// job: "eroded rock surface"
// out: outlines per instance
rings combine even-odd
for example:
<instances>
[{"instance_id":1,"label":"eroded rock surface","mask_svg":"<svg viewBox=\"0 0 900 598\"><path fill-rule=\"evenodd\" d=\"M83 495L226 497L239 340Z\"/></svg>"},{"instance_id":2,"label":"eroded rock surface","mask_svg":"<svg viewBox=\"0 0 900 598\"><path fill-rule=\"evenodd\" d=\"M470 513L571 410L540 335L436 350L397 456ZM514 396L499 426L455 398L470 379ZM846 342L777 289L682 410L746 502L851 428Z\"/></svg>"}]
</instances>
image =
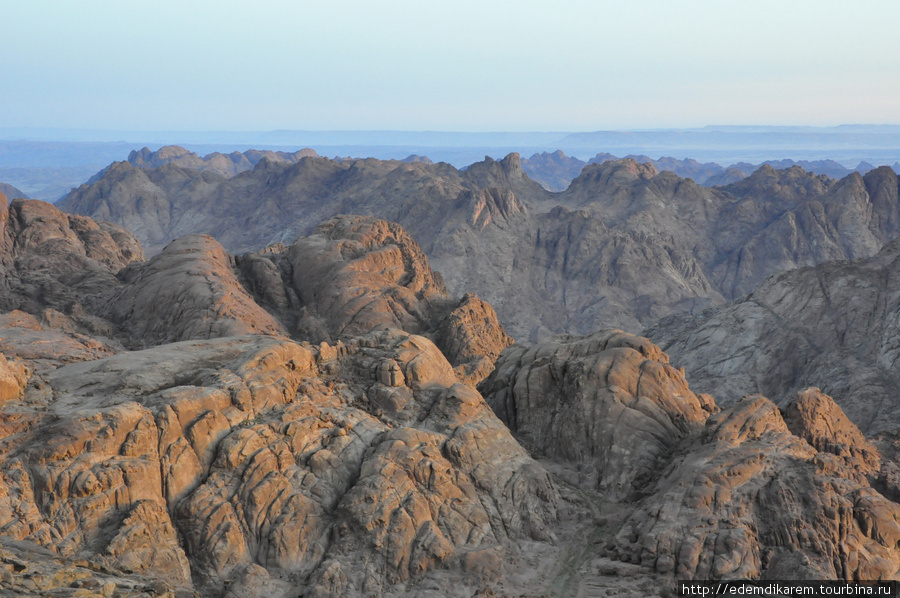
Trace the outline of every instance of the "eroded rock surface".
<instances>
[{"instance_id":1,"label":"eroded rock surface","mask_svg":"<svg viewBox=\"0 0 900 598\"><path fill-rule=\"evenodd\" d=\"M54 548L62 556L86 556L111 568L164 577L183 586L213 593L264 578L281 594L304 587L315 596L377 591L437 568L479 571L472 584L498 579L518 540L551 541L560 499L548 473L522 449L473 388L457 382L449 363L429 340L394 330L359 338L337 360L284 340L253 336L176 343L62 367L47 377L56 397L47 414L33 414L29 427L11 431L2 442L4 493L0 506L0 533ZM378 382L378 366L390 359L403 371L404 383L391 387Z\"/></svg>"},{"instance_id":2,"label":"eroded rock surface","mask_svg":"<svg viewBox=\"0 0 900 598\"><path fill-rule=\"evenodd\" d=\"M832 399L813 388L793 395L783 414L770 400L754 394L721 412L711 396L692 392L682 371L650 340L615 330L551 337L533 346L510 345L490 306L473 294L453 301L417 244L399 226L370 217L346 216L329 219L312 236L234 259L209 237L182 238L148 262L130 263L128 244L89 221L65 219L45 206L12 203L23 226L5 229L0 254L10 301L23 309L0 314L0 502L0 586L14 594L266 598L305 596L588 596L624 593L665 594L677 579L719 579L732 577L886 579L899 576L900 442L889 433L868 441ZM527 215L511 191L462 195L470 224L503 231ZM37 292L27 301L22 280L62 281L72 264L88 264L89 276L67 288L79 309ZM509 162L484 164L468 176L493 185L506 180L521 194L533 184ZM606 171L607 179L659 181L650 167ZM627 192L616 209L630 218ZM499 353L496 371L475 390ZM357 164L356 178L378 164ZM101 281L106 294L91 294ZM575 212L574 223L592 218Z\"/></svg>"},{"instance_id":3,"label":"eroded rock surface","mask_svg":"<svg viewBox=\"0 0 900 598\"><path fill-rule=\"evenodd\" d=\"M233 270L232 258L226 254L220 244L210 237L197 235L175 240L147 263L138 264L122 274L123 288L111 299L102 313L125 330L128 336L148 345L187 340L234 336L251 333L287 335L283 325L256 303L240 283Z\"/></svg>"},{"instance_id":4,"label":"eroded rock surface","mask_svg":"<svg viewBox=\"0 0 900 598\"><path fill-rule=\"evenodd\" d=\"M747 394L760 392L783 406L797 392L813 385L834 398L848 416L865 432L891 431L900 425L900 403L896 399L896 390L900 385L897 366L900 355L900 275L900 242L894 241L872 258L851 262L832 262L775 275L745 300L700 314L667 319L646 331L686 370L693 389L714 393L721 404L729 404Z\"/></svg>"},{"instance_id":5,"label":"eroded rock surface","mask_svg":"<svg viewBox=\"0 0 900 598\"><path fill-rule=\"evenodd\" d=\"M8 207L5 198L0 197L0 307L6 312L17 309L36 314L46 308L52 308L74 318L86 331L103 334L102 326L91 320L91 314L107 301L118 285L115 274L130 263L144 259L139 242L122 228L108 223L99 224L88 218L62 213L52 205L38 200L15 200Z\"/></svg>"},{"instance_id":6,"label":"eroded rock surface","mask_svg":"<svg viewBox=\"0 0 900 598\"><path fill-rule=\"evenodd\" d=\"M25 388L31 375L30 369L26 364L19 360L14 358L8 358L0 352L0 403L15 399L21 399L24 395Z\"/></svg>"},{"instance_id":7,"label":"eroded rock surface","mask_svg":"<svg viewBox=\"0 0 900 598\"><path fill-rule=\"evenodd\" d=\"M452 364L459 378L475 386L493 371L495 362L504 348L512 344L513 340L500 325L493 307L472 293L467 293L441 323L437 335L437 343Z\"/></svg>"},{"instance_id":8,"label":"eroded rock surface","mask_svg":"<svg viewBox=\"0 0 900 598\"><path fill-rule=\"evenodd\" d=\"M434 275L422 250L399 225L364 217L339 217L322 223L313 234L297 241L287 250L287 257L292 269L292 281L312 323L299 322L298 326L312 330L324 328L334 338L364 334L378 326L386 325L417 333L431 330L435 317L448 310L449 296L442 281Z\"/></svg>"},{"instance_id":9,"label":"eroded rock surface","mask_svg":"<svg viewBox=\"0 0 900 598\"><path fill-rule=\"evenodd\" d=\"M572 465L571 482L616 499L623 499L637 492L660 461L685 437L702 425L713 406L711 398L694 396L680 372L669 365L667 356L646 339L612 330L599 332L587 337L557 336L531 347L515 345L503 351L495 372L481 387L493 409L525 445L556 461Z\"/></svg>"},{"instance_id":10,"label":"eroded rock surface","mask_svg":"<svg viewBox=\"0 0 900 598\"><path fill-rule=\"evenodd\" d=\"M854 579L896 578L899 565L897 546L900 535L898 506L858 478L856 469L830 452L817 452L809 443L793 435L774 404L759 395L746 397L730 408L709 418L704 432L675 451L645 501L631 516L607 548L616 557L650 566L683 579ZM823 421L825 427L840 423Z\"/></svg>"}]
</instances>

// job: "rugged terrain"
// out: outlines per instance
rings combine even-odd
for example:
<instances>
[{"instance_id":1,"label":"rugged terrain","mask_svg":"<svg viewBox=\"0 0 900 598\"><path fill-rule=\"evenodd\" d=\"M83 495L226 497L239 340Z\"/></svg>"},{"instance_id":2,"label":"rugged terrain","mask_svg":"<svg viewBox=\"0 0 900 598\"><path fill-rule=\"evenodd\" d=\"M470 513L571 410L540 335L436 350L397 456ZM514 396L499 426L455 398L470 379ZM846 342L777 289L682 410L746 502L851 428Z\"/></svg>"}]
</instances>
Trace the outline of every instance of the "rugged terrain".
<instances>
[{"instance_id":1,"label":"rugged terrain","mask_svg":"<svg viewBox=\"0 0 900 598\"><path fill-rule=\"evenodd\" d=\"M488 304L473 294L453 298L419 246L400 225L367 216L330 217L295 242L233 257L208 235L180 237L148 260L131 234L37 201L16 200L0 213L0 301L0 588L11 595L220 597L369 596L524 596L669 595L675 580L745 577L896 578L900 569L900 466L893 436L868 441L831 398L813 388L795 393L783 410L757 394L721 410L713 395L692 392L682 371L652 341L616 330L548 337L531 346L511 343Z\"/></svg>"},{"instance_id":2,"label":"rugged terrain","mask_svg":"<svg viewBox=\"0 0 900 598\"><path fill-rule=\"evenodd\" d=\"M730 403L749 393L762 393L783 404L799 389L815 384L831 395L861 428L869 433L894 429L900 420L900 405L895 396L900 384L897 368L900 355L900 240L892 242L873 257L856 261L833 262L777 274L742 301L695 315L667 318L646 332L689 371L692 387L716 394L720 401Z\"/></svg>"},{"instance_id":3,"label":"rugged terrain","mask_svg":"<svg viewBox=\"0 0 900 598\"><path fill-rule=\"evenodd\" d=\"M770 160L757 164L742 162L724 166L714 162L703 163L689 158L681 159L670 157L651 158L645 155L636 155L630 154L623 157L645 164L651 164L660 171L672 172L682 178L691 178L696 182L705 186L722 186L736 182L750 175L761 167L766 165L782 170L798 166L809 172L826 175L832 178L839 179L856 172L865 175L876 167L863 161L854 169L847 168L832 160L801 160L797 161L790 159ZM564 191L579 174L586 165L621 159L609 153L599 153L586 161L564 154L561 150L550 153L545 151L522 160L523 168L530 178L538 182L550 191ZM900 174L900 163L896 163L891 167Z\"/></svg>"},{"instance_id":4,"label":"rugged terrain","mask_svg":"<svg viewBox=\"0 0 900 598\"><path fill-rule=\"evenodd\" d=\"M691 313L746 296L773 273L832 260L870 257L900 233L897 202L898 177L888 166L836 180L795 167L779 171L767 165L737 183L713 189L633 160L610 160L587 166L563 193L550 193L526 175L516 154L497 162L488 158L461 171L449 165L375 160L336 160L304 156L295 164L263 158L252 169L230 177L180 166L175 161L153 168L137 168L129 162L115 163L93 182L74 191L59 204L64 210L116 223L133 232L151 255L177 237L197 233L210 234L232 252L258 251L273 243L291 244L298 236L310 234L320 222L342 212L369 215L400 223L420 245L454 296L473 291L494 305L501 321L515 338L532 342L555 332L587 333L609 325L636 332L670 314ZM148 166L163 160L150 155L142 158Z\"/></svg>"},{"instance_id":5,"label":"rugged terrain","mask_svg":"<svg viewBox=\"0 0 900 598\"><path fill-rule=\"evenodd\" d=\"M138 168L147 169L152 169L168 164L173 164L186 168L202 171L212 171L225 177L229 177L253 168L256 164L264 158L275 162L296 163L302 157L313 157L318 155L313 149L306 149L293 152L288 152L265 150L250 150L225 154L218 152L202 156L178 146L164 146L153 152L146 147L130 152L127 161Z\"/></svg>"}]
</instances>

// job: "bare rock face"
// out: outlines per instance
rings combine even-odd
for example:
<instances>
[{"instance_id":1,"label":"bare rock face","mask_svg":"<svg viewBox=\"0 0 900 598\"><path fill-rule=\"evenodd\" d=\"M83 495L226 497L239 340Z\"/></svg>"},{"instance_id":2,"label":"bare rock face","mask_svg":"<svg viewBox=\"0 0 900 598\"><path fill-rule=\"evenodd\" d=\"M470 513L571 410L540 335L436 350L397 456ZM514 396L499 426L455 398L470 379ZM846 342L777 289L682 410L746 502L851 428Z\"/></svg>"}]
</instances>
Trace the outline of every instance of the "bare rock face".
<instances>
[{"instance_id":1,"label":"bare rock face","mask_svg":"<svg viewBox=\"0 0 900 598\"><path fill-rule=\"evenodd\" d=\"M97 224L89 218L65 214L50 204L36 200L15 200L7 207L5 199L0 199L0 306L5 311L19 309L32 313L40 313L43 309L51 308L73 318L88 331L97 332L98 323L91 321L90 314L98 309L119 285L115 274L130 263L144 259L138 242L122 228L109 224Z\"/></svg>"},{"instance_id":2,"label":"bare rock face","mask_svg":"<svg viewBox=\"0 0 900 598\"><path fill-rule=\"evenodd\" d=\"M473 294L454 302L420 248L399 225L364 216L337 216L296 242L233 258L208 236L181 238L148 262L134 263L126 234L47 209L15 202L3 215L0 260L10 304L32 308L0 314L0 582L15 592L219 598L321 596L601 595L624 589L652 594L677 579L717 579L738 577L875 579L896 577L900 569L899 442L889 434L868 442L829 397L813 389L794 394L783 412L763 396L751 395L721 413L710 395L695 394L664 352L648 340L615 330L551 337L531 347L511 344L490 306ZM590 238L607 230L595 212L556 209L566 228L530 228L531 208L517 202L530 183L512 159L474 169L467 180L515 186L516 190L454 188L461 212L445 223L463 247L473 239L515 239L523 230L542 233L499 248L498 272L526 245L563 262L570 278L589 286ZM846 292L860 299L860 314L848 309L830 347L871 347L886 372L893 361L892 257L856 264L867 284L852 283L847 270L798 292L772 283L766 310L800 317L806 309L825 322L831 301ZM610 189L609 221L638 223L644 216L631 204L679 196L684 213L702 214L705 205L691 200L691 185L645 166L614 164L585 171ZM632 293L643 270L634 256L665 252L674 298L692 293L676 281L704 281L699 257L654 244L666 231L645 217L643 232L609 236L605 263ZM247 180L261 172L302 184L301 171L339 166L304 157L293 171L265 159ZM379 161L358 161L341 172L347 186L362 186ZM53 294L25 293L26 281L42 280L51 291L65 279L77 309ZM430 165L399 166L387 188L421 176ZM864 344L873 317L883 319L884 334ZM804 352L789 343L780 354L785 368ZM764 329L775 338L786 327L784 318ZM498 353L497 370L475 390ZM796 174L818 198L817 182Z\"/></svg>"},{"instance_id":3,"label":"bare rock face","mask_svg":"<svg viewBox=\"0 0 900 598\"><path fill-rule=\"evenodd\" d=\"M308 322L300 322L299 326L308 330L324 329L334 338L364 334L379 326L390 326L417 333L430 330L436 314L445 311L450 299L442 281L433 274L424 253L402 228L395 224L366 217L342 216L323 222L310 237L300 239L288 249L288 259L292 268L292 282L307 312Z\"/></svg>"},{"instance_id":4,"label":"bare rock face","mask_svg":"<svg viewBox=\"0 0 900 598\"><path fill-rule=\"evenodd\" d=\"M774 404L759 395L746 397L731 408L710 417L703 433L682 444L666 463L649 496L628 519L607 548L618 558L643 564L683 579L865 579L892 578L900 566L897 543L900 538L900 508L861 480L853 464L828 452L818 452L808 443L793 435ZM828 418L839 412L819 412L821 427L835 429L842 423Z\"/></svg>"},{"instance_id":5,"label":"bare rock face","mask_svg":"<svg viewBox=\"0 0 900 598\"><path fill-rule=\"evenodd\" d=\"M196 235L173 241L163 252L144 264L137 264L122 275L126 284L109 302L103 314L126 330L129 335L144 346L184 340L204 339L252 333L286 335L283 326L253 300L240 283L232 267L232 260L212 237Z\"/></svg>"},{"instance_id":6,"label":"bare rock face","mask_svg":"<svg viewBox=\"0 0 900 598\"><path fill-rule=\"evenodd\" d=\"M132 572L128 573L99 563L81 558L66 559L49 549L28 541L23 541L0 535L0 589L6 596L66 596L92 598L96 597L111 598L193 598L197 594L178 587L177 583Z\"/></svg>"},{"instance_id":7,"label":"bare rock face","mask_svg":"<svg viewBox=\"0 0 900 598\"><path fill-rule=\"evenodd\" d=\"M34 415L27 426L3 437L1 459L4 493L0 498L0 534L51 547L64 557L86 556L109 567L164 578L177 585L217 596L226 585L238 596L267 587L279 595L302 588L311 595L343 595L381 591L438 569L472 570L468 593L501 575L519 540L546 542L552 538L560 500L548 473L526 454L473 388L458 383L449 364L429 340L396 330L373 333L334 353L316 353L290 342L257 336L182 342L63 367L47 376L56 396L47 416ZM387 361L397 374L383 385L380 366Z\"/></svg>"},{"instance_id":8,"label":"bare rock face","mask_svg":"<svg viewBox=\"0 0 900 598\"><path fill-rule=\"evenodd\" d=\"M900 310L900 242L894 241L872 258L853 262L832 262L775 275L745 300L695 315L669 318L644 332L653 338L685 368L693 389L715 393L721 404L729 404L746 394L760 392L783 406L798 392L813 385L834 398L851 420L868 434L893 429L900 425L900 406L895 397L900 381L896 366L900 357L900 337L897 326Z\"/></svg>"},{"instance_id":9,"label":"bare rock face","mask_svg":"<svg viewBox=\"0 0 900 598\"><path fill-rule=\"evenodd\" d=\"M430 340L389 326L396 324L437 335L439 327L460 366L485 363L509 341L489 306L472 295L453 303L417 245L397 225L358 216L334 219L320 233L291 247L234 260L210 237L194 236L176 241L148 262L133 263L112 275L116 254L88 240L99 228L86 218L65 217L48 210L12 236L1 258L26 280L41 263L10 259L19 248L49 251L58 240L63 258L81 249L106 263L107 295L92 298L93 313L66 314L47 306L35 314L15 310L0 316L0 542L33 548L48 558L0 579L4 587L56 592L65 586L116 596L164 595L256 596L385 594L431 578L431 585L453 580L451 595L466 596L493 586L507 574L530 575L523 543L551 552L563 502L549 473L525 452L472 386L459 382L450 363ZM288 329L279 322L297 308L313 312L342 336L335 344L299 345L284 338ZM331 276L346 282L346 301L331 305L307 285L334 286ZM77 318L87 318L110 335L99 339L86 335ZM53 259L43 264L50 279L60 274ZM27 582L46 571L57 581ZM119 342L153 348L128 352ZM296 275L322 267L319 278ZM320 255L308 247L322 241Z\"/></svg>"},{"instance_id":10,"label":"bare rock face","mask_svg":"<svg viewBox=\"0 0 900 598\"><path fill-rule=\"evenodd\" d=\"M112 355L119 346L110 340L105 342L78 332L78 326L61 313L49 309L36 316L17 310L0 315L0 350L9 357L18 359L29 364L29 367L40 373L51 371L62 365L73 362L93 360Z\"/></svg>"},{"instance_id":11,"label":"bare rock face","mask_svg":"<svg viewBox=\"0 0 900 598\"><path fill-rule=\"evenodd\" d=\"M31 375L30 369L26 364L15 358L7 358L4 354L0 353L0 403L15 399L19 399L23 397L25 388Z\"/></svg>"},{"instance_id":12,"label":"bare rock face","mask_svg":"<svg viewBox=\"0 0 900 598\"><path fill-rule=\"evenodd\" d=\"M604 557L678 579L873 579L894 577L900 566L900 507L870 485L870 479L887 493L897 490L897 468L891 461L882 462L879 454L830 398L813 389L798 394L784 416L770 400L758 395L748 396L721 413L710 396L696 396L688 389L681 372L670 367L666 355L649 341L613 330L586 337L559 336L531 348L514 345L505 350L493 375L481 386L489 403L522 441L553 463L554 472L586 489L596 488L605 499L622 506L604 519L612 529L599 552Z\"/></svg>"},{"instance_id":13,"label":"bare rock face","mask_svg":"<svg viewBox=\"0 0 900 598\"><path fill-rule=\"evenodd\" d=\"M681 440L701 427L713 405L711 398L695 396L688 387L681 372L669 365L667 356L646 339L608 329L587 337L557 336L529 348L515 345L505 350L498 361L496 370L481 387L491 407L526 446L533 447L548 458L570 465L573 482L616 499L623 499L639 492L648 477L658 464Z\"/></svg>"},{"instance_id":14,"label":"bare rock face","mask_svg":"<svg viewBox=\"0 0 900 598\"><path fill-rule=\"evenodd\" d=\"M457 376L466 383L475 386L487 377L494 368L494 363L500 355L503 349L513 343L513 339L509 336L499 323L495 312L491 305L471 293L467 293L452 312L441 323L437 335L437 343L450 363L454 365Z\"/></svg>"},{"instance_id":15,"label":"bare rock face","mask_svg":"<svg viewBox=\"0 0 900 598\"><path fill-rule=\"evenodd\" d=\"M864 475L872 475L879 471L881 463L879 452L847 417L833 399L816 388L811 388L798 393L783 411L783 417L787 426L795 436L802 438L811 444L816 450L833 454L843 458L847 464Z\"/></svg>"},{"instance_id":16,"label":"bare rock face","mask_svg":"<svg viewBox=\"0 0 900 598\"><path fill-rule=\"evenodd\" d=\"M670 168L699 177L706 166L661 160L656 164L627 159L587 165L563 192L551 193L527 177L518 154L500 160L486 159L461 171L447 165L367 159L339 161L307 156L292 164L262 158L251 171L229 178L171 163L147 170L116 162L99 179L74 191L60 204L70 211L116 222L135 232L153 254L172 239L191 233L213 234L230 252L256 251L274 242L289 244L299 236L308 235L321 221L342 213L363 214L398 222L417 240L454 295L475 292L494 306L502 323L516 339L531 342L557 332L587 333L608 326L637 331L670 314L692 313L748 295L775 272L841 259L868 258L900 234L897 175L888 168L875 169L863 177L855 172L838 181L795 167L779 170L766 165L742 180L712 189L665 170ZM236 214L247 226L232 226Z\"/></svg>"}]
</instances>

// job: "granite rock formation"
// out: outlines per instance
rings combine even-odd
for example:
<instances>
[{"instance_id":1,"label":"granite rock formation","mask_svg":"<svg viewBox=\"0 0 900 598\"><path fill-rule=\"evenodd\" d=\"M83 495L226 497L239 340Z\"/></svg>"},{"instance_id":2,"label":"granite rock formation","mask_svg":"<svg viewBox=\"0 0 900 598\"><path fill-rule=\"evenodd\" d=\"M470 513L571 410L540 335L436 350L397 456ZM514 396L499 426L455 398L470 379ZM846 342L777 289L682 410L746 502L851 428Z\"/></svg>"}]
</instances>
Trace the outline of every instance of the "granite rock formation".
<instances>
[{"instance_id":1,"label":"granite rock formation","mask_svg":"<svg viewBox=\"0 0 900 598\"><path fill-rule=\"evenodd\" d=\"M649 475L680 440L699 429L714 406L711 397L697 397L692 393L680 372L669 365L667 356L646 339L608 329L587 337L561 336L551 337L532 347L515 345L504 351L495 371L481 388L493 409L524 444L555 462L572 466L571 480L616 500L623 500L637 494Z\"/></svg>"},{"instance_id":2,"label":"granite rock formation","mask_svg":"<svg viewBox=\"0 0 900 598\"><path fill-rule=\"evenodd\" d=\"M653 342L617 330L551 337L531 347L510 344L490 305L470 293L454 301L416 243L399 225L364 216L336 216L290 246L272 245L258 253L230 256L209 236L179 238L146 262L129 235L38 203L14 202L3 228L4 306L0 329L0 589L18 595L149 597L438 596L663 595L679 580L736 577L895 578L900 568L899 444L888 434L868 441L831 398L812 388L796 394L783 411L757 394L721 411L712 396L692 392L681 370ZM511 194L492 192L467 199L496 226L526 215ZM69 281L70 303L21 282L41 280L50 290ZM478 177L497 177L506 167L490 164Z\"/></svg>"},{"instance_id":3,"label":"granite rock formation","mask_svg":"<svg viewBox=\"0 0 900 598\"><path fill-rule=\"evenodd\" d=\"M256 303L240 283L233 267L233 260L213 238L206 236L196 235L175 240L150 260L121 271L119 279L125 282L101 313L124 330L129 338L136 339L145 346L188 340L214 338L254 333L286 336L283 325Z\"/></svg>"},{"instance_id":4,"label":"granite rock formation","mask_svg":"<svg viewBox=\"0 0 900 598\"><path fill-rule=\"evenodd\" d=\"M900 241L893 241L872 258L850 262L832 262L775 275L744 300L692 316L680 316L666 319L646 331L687 370L692 387L704 392L714 392L721 403L728 404L749 393L762 393L782 405L801 389L815 385L834 398L851 419L866 433L894 429L900 422L900 407L895 398L900 379L896 369L900 348L897 324L900 313L900 290L897 283L900 270Z\"/></svg>"},{"instance_id":5,"label":"granite rock formation","mask_svg":"<svg viewBox=\"0 0 900 598\"><path fill-rule=\"evenodd\" d=\"M832 400L814 388L798 393L783 414L771 401L759 395L750 395L721 412L710 396L692 394L681 372L668 365L668 357L648 340L615 331L605 331L588 337L558 336L530 348L512 346L503 352L494 373L481 387L490 403L524 442L554 464L550 467L570 482L630 508L615 513L615 523L608 519L599 553L616 561L631 563L679 579L872 579L896 577L899 568L900 506L875 489L888 479L895 480L896 465L887 462Z\"/></svg>"},{"instance_id":6,"label":"granite rock formation","mask_svg":"<svg viewBox=\"0 0 900 598\"><path fill-rule=\"evenodd\" d=\"M262 158L252 169L230 178L169 163L146 170L126 162L113 164L99 179L74 191L60 203L64 209L117 223L131 230L154 254L175 237L197 233L210 234L232 252L258 251L273 243L289 244L335 214L356 213L398 222L420 245L455 296L474 291L494 306L500 319L516 339L534 341L556 332L586 333L612 325L636 332L670 314L692 313L745 296L775 272L830 260L869 257L898 235L897 176L889 167L878 168L863 176L854 173L838 181L794 167L783 171L766 166L736 183L711 189L634 159L588 164L563 192L553 194L528 177L517 154L498 161L489 158L460 171L449 165L375 160L334 160L306 156L294 164Z\"/></svg>"},{"instance_id":7,"label":"granite rock formation","mask_svg":"<svg viewBox=\"0 0 900 598\"><path fill-rule=\"evenodd\" d=\"M264 311L241 280L261 280L260 267L245 270L210 237L196 236L176 240L151 260L130 262L112 236L92 239L98 228L88 218L68 216L41 202L17 202L3 236L7 281L33 280L37 269L51 281L64 279L73 262L104 273L105 292L79 302L84 315L58 312L53 295L34 295L32 304L21 299L29 290L10 283L2 296L15 310L2 314L0 333L0 439L0 558L10 565L0 585L22 595L55 592L61 595L164 596L344 595L401 592L407 583L434 583L453 575L459 597L488 588L507 573L530 574L519 561L533 543L552 551L563 501L549 473L530 458L473 388L478 377L463 385L437 345L401 327L438 333L458 364L489 362L509 341L486 304L472 294L453 302L413 241L397 225L360 217L335 218L294 247L243 257L242 264L267 259L306 311L324 310L328 301L316 303L310 290L334 276L367 293L364 304L338 304L325 322L334 342L291 342L280 310ZM109 337L91 338L75 317L88 318ZM298 267L297 278L282 277L277 261ZM319 280L298 272L317 263L323 267ZM394 318L392 310L403 304L416 316ZM72 289L76 299L94 292L93 285ZM44 251L46 261L27 260L31 251ZM386 309L363 309L372 302L385 301ZM381 265L380 278L369 273L372 264Z\"/></svg>"},{"instance_id":8,"label":"granite rock formation","mask_svg":"<svg viewBox=\"0 0 900 598\"><path fill-rule=\"evenodd\" d=\"M838 579L857 580L895 577L900 563L896 547L900 536L898 505L877 492L847 461L827 451L818 451L805 440L793 435L775 405L760 395L752 395L708 419L703 432L674 452L660 475L647 490L648 498L632 513L606 549L618 558L640 563L683 579L713 578L718 579L752 578L773 579Z\"/></svg>"}]
</instances>

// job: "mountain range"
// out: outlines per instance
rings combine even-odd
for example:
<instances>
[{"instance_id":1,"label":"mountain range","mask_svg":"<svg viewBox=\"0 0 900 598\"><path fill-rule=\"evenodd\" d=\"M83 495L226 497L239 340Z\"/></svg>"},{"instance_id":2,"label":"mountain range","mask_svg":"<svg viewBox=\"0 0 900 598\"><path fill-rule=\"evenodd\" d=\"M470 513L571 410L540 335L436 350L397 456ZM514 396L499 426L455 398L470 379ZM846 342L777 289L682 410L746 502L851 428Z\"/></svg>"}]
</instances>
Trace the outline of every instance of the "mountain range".
<instances>
[{"instance_id":1,"label":"mountain range","mask_svg":"<svg viewBox=\"0 0 900 598\"><path fill-rule=\"evenodd\" d=\"M655 160L645 155L630 154L623 157L642 163L650 163L660 171L670 171L682 178L690 178L705 186L724 186L738 181L750 175L762 166L767 165L779 170L798 166L809 172L826 175L837 180L855 172L865 175L876 167L862 160L853 170L833 160L767 160L758 164L740 162L725 166L712 162L702 163L690 158L680 159L669 157L662 157ZM621 159L609 153L599 153L586 161L566 155L561 151L543 152L522 160L523 169L530 177L551 191L564 191L581 172L586 165ZM896 162L891 166L894 171L900 173L900 162Z\"/></svg>"},{"instance_id":2,"label":"mountain range","mask_svg":"<svg viewBox=\"0 0 900 598\"><path fill-rule=\"evenodd\" d=\"M813 387L796 392L780 407L757 393L722 407L712 395L693 391L679 365L649 339L611 328L512 344L489 304L474 294L453 294L408 230L373 216L332 216L292 241L234 255L208 234L181 236L147 258L137 238L121 226L63 212L46 202L20 199L0 202L0 463L0 585L12 595L218 597L268 596L523 596L672 595L677 579L891 579L900 571L900 444L892 432L866 438L832 398ZM519 193L540 188L516 173L514 156L458 175L465 198L480 184L508 179L512 188L484 186L474 202L481 231L538 210L513 201ZM833 193L840 183L798 172L762 172L772 186L790 181L800 207ZM598 178L624 178L626 190L678 180L630 160L591 168ZM892 276L896 243L862 262L867 277ZM770 278L798 290L817 282L824 264ZM272 185L292 179L263 159L251 173L268 169ZM610 206L631 217L633 195L621 193ZM207 172L181 179L196 189L221 176ZM330 162L304 158L286 168L335 167ZM845 288L852 266L823 288ZM136 170L116 164L100 179ZM349 163L348 168L377 170L378 163ZM885 214L872 194L870 215ZM570 212L583 220L594 217L582 209ZM659 200L646 191L643 204Z\"/></svg>"},{"instance_id":3,"label":"mountain range","mask_svg":"<svg viewBox=\"0 0 900 598\"><path fill-rule=\"evenodd\" d=\"M109 165L54 206L35 199L0 200L0 589L9 595L198 598L327 596L504 597L672 596L679 580L871 580L900 578L900 407L896 366L900 356L900 180L886 165L836 178L795 165L763 166L710 187L696 183L709 164L599 156L558 193L532 179L517 153L459 168L413 155L404 160L325 158L313 152L251 151L201 156L183 148L143 149ZM562 153L544 156L551 167L573 163ZM665 168L693 168L685 178Z\"/></svg>"},{"instance_id":4,"label":"mountain range","mask_svg":"<svg viewBox=\"0 0 900 598\"><path fill-rule=\"evenodd\" d=\"M898 233L897 174L887 166L835 180L794 167L781 171L767 165L738 182L711 189L629 158L588 165L563 193L549 192L526 175L517 154L498 161L489 158L462 170L440 163L302 157L297 160L261 158L254 168L233 176L178 165L177 159L152 168L161 158L140 157L142 168L126 161L118 162L59 202L61 209L118 224L133 232L151 255L177 237L195 233L211 234L232 252L254 251L310 233L320 221L341 213L372 215L401 224L419 243L454 295L473 290L496 307L500 319L516 339L535 341L554 332L588 333L599 327L616 327L638 332L668 314L691 313L747 295L775 272L831 260L870 257Z\"/></svg>"}]
</instances>

